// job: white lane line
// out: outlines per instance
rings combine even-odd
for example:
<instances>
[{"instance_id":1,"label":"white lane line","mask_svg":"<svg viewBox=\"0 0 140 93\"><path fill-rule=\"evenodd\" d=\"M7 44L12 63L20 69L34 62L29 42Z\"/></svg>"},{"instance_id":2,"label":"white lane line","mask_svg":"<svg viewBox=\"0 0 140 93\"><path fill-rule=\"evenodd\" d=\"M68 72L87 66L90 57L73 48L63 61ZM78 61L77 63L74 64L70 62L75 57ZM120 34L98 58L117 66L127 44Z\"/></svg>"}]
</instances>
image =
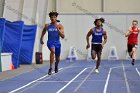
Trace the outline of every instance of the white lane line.
<instances>
[{"instance_id":1,"label":"white lane line","mask_svg":"<svg viewBox=\"0 0 140 93\"><path fill-rule=\"evenodd\" d=\"M27 84L21 87L14 90L10 92L7 93L14 93L22 89L22 92L26 90L28 90L23 88L27 88L25 87L30 86L29 88L28 89L32 87L36 86L37 84L31 86L30 85L37 82L38 81L47 77L48 75L48 74L44 76L31 82L30 82ZM61 70L62 70L73 67L74 64L77 64L75 63L72 64L66 67L58 69ZM54 73L53 71L52 73Z\"/></svg>"},{"instance_id":2,"label":"white lane line","mask_svg":"<svg viewBox=\"0 0 140 93\"><path fill-rule=\"evenodd\" d=\"M42 82L39 82L40 80L35 82L35 84L31 85L21 90L20 90L20 92L17 93L21 93L42 83ZM63 68L63 71L64 69L73 68L77 66L72 66L74 64L70 65L71 66L65 67ZM44 78L43 80L47 80L48 79L51 78L52 75L50 77L47 78ZM55 74L53 74L54 76ZM75 63L74 63L75 64ZM62 71L62 70L61 70ZM54 72L53 72L54 73Z\"/></svg>"},{"instance_id":3,"label":"white lane line","mask_svg":"<svg viewBox=\"0 0 140 93\"><path fill-rule=\"evenodd\" d=\"M37 81L37 83L66 83L70 81L68 81ZM81 82L79 81L73 81L76 82Z\"/></svg>"},{"instance_id":4,"label":"white lane line","mask_svg":"<svg viewBox=\"0 0 140 93\"><path fill-rule=\"evenodd\" d=\"M89 77L89 75L90 77L92 73L95 68L93 68L89 73L84 79L85 80L81 80L83 81L75 88L74 93L76 93L78 90Z\"/></svg>"},{"instance_id":5,"label":"white lane line","mask_svg":"<svg viewBox=\"0 0 140 93\"><path fill-rule=\"evenodd\" d=\"M39 82L38 80L35 84L31 85L27 88L22 90L23 91L21 91L17 93L22 93L27 90L36 86L44 82ZM65 69L71 68L74 68L76 66L67 66L69 67L64 67L63 71ZM52 77L49 77L42 80L45 81L50 78ZM90 66L89 68L91 68ZM61 71L62 73L62 70ZM69 81L68 80L68 82L69 82ZM66 83L67 83L67 82L66 81Z\"/></svg>"},{"instance_id":6,"label":"white lane line","mask_svg":"<svg viewBox=\"0 0 140 93\"><path fill-rule=\"evenodd\" d=\"M140 76L140 73L137 67L136 70L139 76Z\"/></svg>"},{"instance_id":7,"label":"white lane line","mask_svg":"<svg viewBox=\"0 0 140 93\"><path fill-rule=\"evenodd\" d=\"M110 76L112 69L113 68L110 68L106 81L104 88L103 93L107 93L107 89L110 77Z\"/></svg>"},{"instance_id":8,"label":"white lane line","mask_svg":"<svg viewBox=\"0 0 140 93\"><path fill-rule=\"evenodd\" d=\"M50 76L48 74L43 76L42 77L35 80L31 82L30 82L27 84L23 86L9 92L7 93L14 93L24 88L25 88L30 85L38 81L47 77L48 76ZM60 70L64 69L62 68L58 69ZM55 71L51 72L54 73L54 72Z\"/></svg>"},{"instance_id":9,"label":"white lane line","mask_svg":"<svg viewBox=\"0 0 140 93\"><path fill-rule=\"evenodd\" d=\"M70 81L38 81L35 83L60 83L63 82L61 83L66 83ZM105 80L86 80L86 82L103 82L107 80ZM115 82L124 82L124 80L110 80L112 83L112 81ZM81 80L77 81L73 81L73 83L78 83L82 82L82 80L80 81ZM137 82L138 81L139 83L140 80L130 80L133 81Z\"/></svg>"},{"instance_id":10,"label":"white lane line","mask_svg":"<svg viewBox=\"0 0 140 93\"><path fill-rule=\"evenodd\" d=\"M127 93L131 93L128 81L126 74L125 69L123 62L122 63L123 71L125 80L127 91Z\"/></svg>"},{"instance_id":11,"label":"white lane line","mask_svg":"<svg viewBox=\"0 0 140 93\"><path fill-rule=\"evenodd\" d=\"M69 85L78 77L88 68L83 69L79 74L78 74L70 81L63 87L59 90L55 93L60 93L62 91Z\"/></svg>"},{"instance_id":12,"label":"white lane line","mask_svg":"<svg viewBox=\"0 0 140 93\"><path fill-rule=\"evenodd\" d=\"M117 66L115 67L111 67L112 69L121 68L124 66ZM135 68L133 66L127 65L123 67L127 68L125 67L130 68ZM140 65L137 65L138 68Z\"/></svg>"}]
</instances>

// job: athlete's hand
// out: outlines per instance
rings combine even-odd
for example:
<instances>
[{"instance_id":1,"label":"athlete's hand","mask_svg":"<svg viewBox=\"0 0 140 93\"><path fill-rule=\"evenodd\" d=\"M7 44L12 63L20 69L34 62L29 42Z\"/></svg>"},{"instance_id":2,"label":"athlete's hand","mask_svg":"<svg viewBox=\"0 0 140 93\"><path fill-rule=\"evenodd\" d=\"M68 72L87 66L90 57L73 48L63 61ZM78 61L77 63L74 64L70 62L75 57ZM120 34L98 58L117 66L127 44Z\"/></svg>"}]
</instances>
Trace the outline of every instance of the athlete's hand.
<instances>
[{"instance_id":1,"label":"athlete's hand","mask_svg":"<svg viewBox=\"0 0 140 93\"><path fill-rule=\"evenodd\" d=\"M40 44L42 44L43 46L44 43L42 39L40 39Z\"/></svg>"},{"instance_id":2,"label":"athlete's hand","mask_svg":"<svg viewBox=\"0 0 140 93\"><path fill-rule=\"evenodd\" d=\"M128 32L125 33L125 37L131 36L129 35L132 34L132 29L133 28L129 27Z\"/></svg>"},{"instance_id":3,"label":"athlete's hand","mask_svg":"<svg viewBox=\"0 0 140 93\"><path fill-rule=\"evenodd\" d=\"M104 44L102 44L102 49L104 46Z\"/></svg>"},{"instance_id":4,"label":"athlete's hand","mask_svg":"<svg viewBox=\"0 0 140 93\"><path fill-rule=\"evenodd\" d=\"M90 44L87 44L86 49L90 48Z\"/></svg>"},{"instance_id":5,"label":"athlete's hand","mask_svg":"<svg viewBox=\"0 0 140 93\"><path fill-rule=\"evenodd\" d=\"M58 24L56 23L54 24L57 29L60 30L60 28Z\"/></svg>"}]
</instances>

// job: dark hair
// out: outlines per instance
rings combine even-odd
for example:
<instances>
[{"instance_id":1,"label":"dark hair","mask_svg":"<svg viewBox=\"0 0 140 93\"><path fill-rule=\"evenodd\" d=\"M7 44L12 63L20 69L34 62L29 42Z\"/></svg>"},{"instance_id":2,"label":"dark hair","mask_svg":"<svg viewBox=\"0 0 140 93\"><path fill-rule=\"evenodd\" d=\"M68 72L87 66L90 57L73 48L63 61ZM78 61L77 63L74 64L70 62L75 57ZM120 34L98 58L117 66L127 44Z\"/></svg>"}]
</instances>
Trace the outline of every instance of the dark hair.
<instances>
[{"instance_id":1,"label":"dark hair","mask_svg":"<svg viewBox=\"0 0 140 93\"><path fill-rule=\"evenodd\" d=\"M95 19L94 23L96 26L97 21L100 20L103 24L105 21L105 19L103 18L97 18L99 19Z\"/></svg>"},{"instance_id":2,"label":"dark hair","mask_svg":"<svg viewBox=\"0 0 140 93\"><path fill-rule=\"evenodd\" d=\"M133 20L134 23L135 21L138 25L138 21L137 20Z\"/></svg>"},{"instance_id":3,"label":"dark hair","mask_svg":"<svg viewBox=\"0 0 140 93\"><path fill-rule=\"evenodd\" d=\"M58 14L57 12L53 12L53 11L49 13L49 17L54 16L56 16L57 18Z\"/></svg>"}]
</instances>

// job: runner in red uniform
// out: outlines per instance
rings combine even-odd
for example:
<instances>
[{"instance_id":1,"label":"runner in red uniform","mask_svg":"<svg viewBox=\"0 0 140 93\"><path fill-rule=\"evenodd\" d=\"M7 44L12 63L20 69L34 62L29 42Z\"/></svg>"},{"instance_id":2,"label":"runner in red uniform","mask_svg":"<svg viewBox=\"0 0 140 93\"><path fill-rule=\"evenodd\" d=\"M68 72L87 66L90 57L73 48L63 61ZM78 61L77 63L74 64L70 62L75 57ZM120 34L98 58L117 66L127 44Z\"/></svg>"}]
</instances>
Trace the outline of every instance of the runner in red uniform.
<instances>
[{"instance_id":1,"label":"runner in red uniform","mask_svg":"<svg viewBox=\"0 0 140 93\"><path fill-rule=\"evenodd\" d=\"M137 20L133 20L132 22L132 26L128 28L130 29L128 31L125 35L125 36L129 38L128 39L127 46L129 55L132 59L132 63L130 64L134 65L136 58L136 51L138 44L138 35L140 31L140 28L138 28L138 21Z\"/></svg>"}]
</instances>

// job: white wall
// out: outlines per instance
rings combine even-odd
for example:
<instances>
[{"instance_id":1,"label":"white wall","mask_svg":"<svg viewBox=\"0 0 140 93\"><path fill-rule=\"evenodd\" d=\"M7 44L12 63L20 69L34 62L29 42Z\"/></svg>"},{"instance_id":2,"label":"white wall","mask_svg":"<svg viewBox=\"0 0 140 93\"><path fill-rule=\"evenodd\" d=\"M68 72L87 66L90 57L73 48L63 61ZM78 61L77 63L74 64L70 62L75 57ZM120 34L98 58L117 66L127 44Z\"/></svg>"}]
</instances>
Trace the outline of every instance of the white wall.
<instances>
[{"instance_id":1,"label":"white wall","mask_svg":"<svg viewBox=\"0 0 140 93\"><path fill-rule=\"evenodd\" d=\"M4 4L5 1L4 0L0 0L0 17L2 17L3 16Z\"/></svg>"},{"instance_id":2,"label":"white wall","mask_svg":"<svg viewBox=\"0 0 140 93\"><path fill-rule=\"evenodd\" d=\"M3 17L7 19L7 20L16 21L14 20L19 20L19 19L21 15L21 13L18 13L21 11L20 2L23 0L5 0L5 4L4 9ZM16 2L16 3L15 4L15 2Z\"/></svg>"},{"instance_id":3,"label":"white wall","mask_svg":"<svg viewBox=\"0 0 140 93\"><path fill-rule=\"evenodd\" d=\"M61 13L82 13L84 12L79 9L73 6L73 5L77 5L76 6L84 9L87 10L92 13L97 13L102 12L103 9L103 12L112 13L116 13L114 12L121 13L140 13L140 9L139 4L140 4L140 0L56 0L57 1L57 11ZM54 0L52 0L52 1L56 1Z\"/></svg>"},{"instance_id":4,"label":"white wall","mask_svg":"<svg viewBox=\"0 0 140 93\"><path fill-rule=\"evenodd\" d=\"M102 0L56 0L57 2L57 11L61 13L82 13L82 12L79 8L78 10L79 7L84 9L88 10L88 11L93 13L94 12L101 12L101 7L102 9L101 4L102 6L101 1ZM78 8L75 7L76 5L77 7Z\"/></svg>"},{"instance_id":5,"label":"white wall","mask_svg":"<svg viewBox=\"0 0 140 93\"><path fill-rule=\"evenodd\" d=\"M68 54L68 53L70 46L74 45L77 49L81 51L85 54L87 53L87 50L85 49L86 45L86 35L90 28L94 26L93 24L94 20L95 19L91 17L93 16L85 15L65 15L63 14L58 17L58 19L60 19L65 29L65 33L67 40L62 40L62 51L61 58L64 59L65 59ZM105 59L107 59L109 54L110 47L112 46L116 46L117 52L120 59L124 59L126 58L126 54L127 46L126 48L127 42L127 38L119 32L113 28L108 26L105 24L104 23L104 27L107 32L108 38L107 44L105 46L103 50L102 58ZM124 32L126 32L129 26L131 26L131 21L134 19L138 19L136 20L140 21L140 15L130 15L120 14L116 15L112 14L102 14L98 15L95 16L97 16L105 18L107 23L108 23ZM78 57L81 59L85 59L86 57L78 53ZM138 53L137 58L140 59L140 54L139 56L140 51L140 47L139 46L137 53ZM44 48L43 53L46 53L47 50ZM47 21L49 21L48 19ZM47 46L43 46L45 47ZM140 40L140 37L139 38Z\"/></svg>"},{"instance_id":6,"label":"white wall","mask_svg":"<svg viewBox=\"0 0 140 93\"><path fill-rule=\"evenodd\" d=\"M105 8L104 6L105 10L104 8L105 12L110 12L125 13L140 13L140 8L139 3L140 5L140 0L104 0L104 4Z\"/></svg>"}]
</instances>

